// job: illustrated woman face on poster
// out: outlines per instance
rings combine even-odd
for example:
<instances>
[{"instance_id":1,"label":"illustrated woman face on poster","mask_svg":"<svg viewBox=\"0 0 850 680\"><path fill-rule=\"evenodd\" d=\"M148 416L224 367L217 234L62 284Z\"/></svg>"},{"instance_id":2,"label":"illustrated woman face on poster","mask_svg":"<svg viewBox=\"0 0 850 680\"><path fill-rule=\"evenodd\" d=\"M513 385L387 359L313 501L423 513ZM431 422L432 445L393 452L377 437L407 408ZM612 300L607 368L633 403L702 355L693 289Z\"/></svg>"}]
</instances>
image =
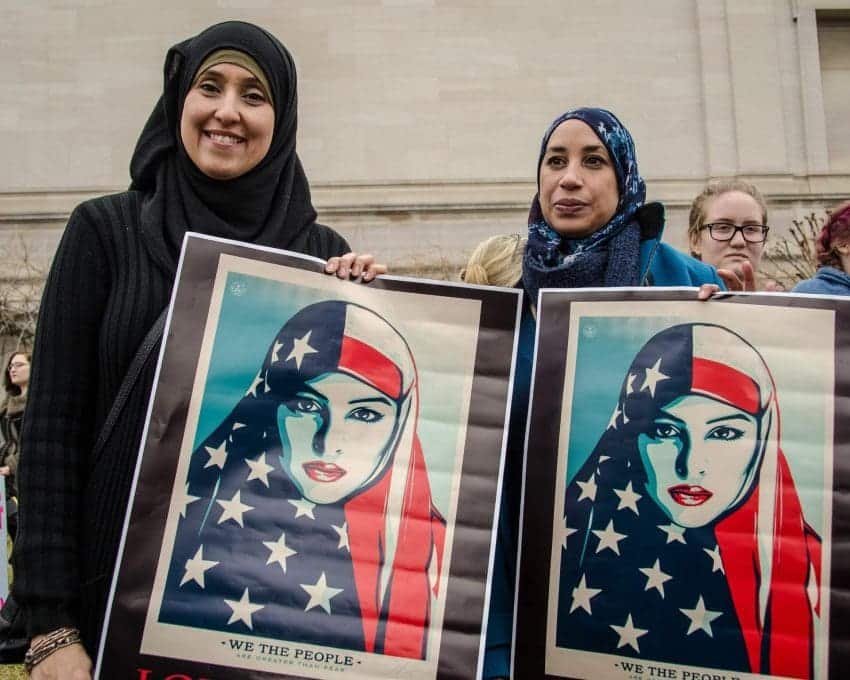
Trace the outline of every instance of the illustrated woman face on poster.
<instances>
[{"instance_id":1,"label":"illustrated woman face on poster","mask_svg":"<svg viewBox=\"0 0 850 680\"><path fill-rule=\"evenodd\" d=\"M398 405L387 395L368 384L345 373L331 372L305 383L302 389L280 404L277 415L278 430L282 445L284 469L303 497L315 503L333 503L349 496L383 471L388 461L389 445L398 420Z\"/></svg>"},{"instance_id":2,"label":"illustrated woman face on poster","mask_svg":"<svg viewBox=\"0 0 850 680\"><path fill-rule=\"evenodd\" d=\"M720 325L680 323L650 337L634 358L624 378L613 416L590 457L567 487L565 513L568 548L562 551L557 638L559 646L707 667L803 678L812 677L815 622L819 613L820 537L806 524L789 465L779 443L779 410L776 386L762 355L747 340ZM638 637L622 637L634 628Z\"/></svg>"},{"instance_id":3,"label":"illustrated woman face on poster","mask_svg":"<svg viewBox=\"0 0 850 680\"><path fill-rule=\"evenodd\" d=\"M687 326L687 337L683 338L682 328L672 329L653 338L637 355L629 371L632 390L626 390L621 399L623 412L640 414L624 425L637 432L637 447L646 477L646 491L675 524L691 528L710 524L734 509L752 489L776 412L774 384L760 355L749 343L720 326ZM633 389L639 380L641 389Z\"/></svg>"},{"instance_id":4,"label":"illustrated woman face on poster","mask_svg":"<svg viewBox=\"0 0 850 680\"><path fill-rule=\"evenodd\" d=\"M726 402L698 394L687 394L664 405L646 430L638 435L638 447L642 463L647 475L647 492L677 525L684 527L698 527L711 523L734 507L751 486L759 452L758 442L760 417Z\"/></svg>"},{"instance_id":5,"label":"illustrated woman face on poster","mask_svg":"<svg viewBox=\"0 0 850 680\"><path fill-rule=\"evenodd\" d=\"M419 385L413 356L404 338L384 318L360 305L332 300L306 306L288 320L274 338L246 394L193 453L188 476L186 517L180 520L159 621L167 623L245 633L281 640L423 659L427 652L427 628L440 574L445 524L432 502L428 475L417 432Z\"/></svg>"}]
</instances>

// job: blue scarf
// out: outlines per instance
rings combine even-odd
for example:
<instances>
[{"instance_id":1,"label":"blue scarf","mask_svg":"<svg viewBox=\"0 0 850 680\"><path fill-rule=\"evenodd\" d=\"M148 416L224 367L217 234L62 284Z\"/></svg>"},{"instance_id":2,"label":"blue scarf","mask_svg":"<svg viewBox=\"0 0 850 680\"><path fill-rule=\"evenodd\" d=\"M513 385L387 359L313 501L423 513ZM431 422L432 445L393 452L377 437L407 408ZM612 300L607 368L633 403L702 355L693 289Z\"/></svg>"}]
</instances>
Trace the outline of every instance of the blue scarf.
<instances>
[{"instance_id":1,"label":"blue scarf","mask_svg":"<svg viewBox=\"0 0 850 680\"><path fill-rule=\"evenodd\" d=\"M549 126L543 138L537 164L538 193L533 199L529 216L529 236L523 263L523 285L534 303L540 288L572 288L602 286L633 286L639 283L639 261L640 227L635 214L645 201L645 183L639 174L633 140L628 131L611 112L598 108L581 108L565 112ZM619 196L617 210L609 222L591 235L581 239L568 239L557 232L545 221L539 202L539 172L549 139L558 126L569 119L577 119L587 124L600 139L607 149L612 160L618 184Z\"/></svg>"}]
</instances>

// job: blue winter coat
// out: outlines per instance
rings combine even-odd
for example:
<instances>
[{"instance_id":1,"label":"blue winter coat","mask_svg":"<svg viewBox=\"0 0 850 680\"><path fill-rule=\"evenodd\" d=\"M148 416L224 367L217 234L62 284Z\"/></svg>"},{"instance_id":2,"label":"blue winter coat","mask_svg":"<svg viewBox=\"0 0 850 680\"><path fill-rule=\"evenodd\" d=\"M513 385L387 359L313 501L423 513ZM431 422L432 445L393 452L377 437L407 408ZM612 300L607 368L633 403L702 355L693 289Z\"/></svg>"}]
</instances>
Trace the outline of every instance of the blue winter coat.
<instances>
[{"instance_id":1,"label":"blue winter coat","mask_svg":"<svg viewBox=\"0 0 850 680\"><path fill-rule=\"evenodd\" d=\"M795 286L791 292L798 293L833 295L838 295L845 296L850 295L850 275L840 269L829 266L824 266L819 269L813 278L802 281Z\"/></svg>"},{"instance_id":2,"label":"blue winter coat","mask_svg":"<svg viewBox=\"0 0 850 680\"><path fill-rule=\"evenodd\" d=\"M527 295L524 301L514 380L514 387L509 429L495 560L493 569L483 679L508 677L510 670L510 656L513 621L514 591L519 524L522 466L526 423L529 403L535 332L535 322ZM680 252L661 241L664 222L663 209L659 204L649 204L641 213L640 279L643 286L699 286L705 283L713 283L726 289L714 268Z\"/></svg>"}]
</instances>

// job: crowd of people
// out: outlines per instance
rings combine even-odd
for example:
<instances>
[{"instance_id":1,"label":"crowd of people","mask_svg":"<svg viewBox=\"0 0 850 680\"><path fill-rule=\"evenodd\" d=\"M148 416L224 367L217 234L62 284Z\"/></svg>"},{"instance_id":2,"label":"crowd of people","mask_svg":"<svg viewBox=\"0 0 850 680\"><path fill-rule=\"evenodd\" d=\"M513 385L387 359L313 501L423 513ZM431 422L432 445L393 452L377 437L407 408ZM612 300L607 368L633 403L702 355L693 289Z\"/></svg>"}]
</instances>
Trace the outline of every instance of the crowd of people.
<instances>
[{"instance_id":1,"label":"crowd of people","mask_svg":"<svg viewBox=\"0 0 850 680\"><path fill-rule=\"evenodd\" d=\"M155 363L146 359L136 382L128 387L124 379L141 343L168 305L183 234L192 231L300 252L327 260L326 274L366 282L387 270L371 256L353 253L342 235L317 222L306 177L296 152L297 102L295 65L287 49L265 29L242 22L225 22L171 47L166 56L164 90L140 136L131 161L130 190L88 201L75 208L58 247L44 293L29 377L29 353L17 352L8 360L4 377L7 395L0 416L4 441L0 466L9 496L21 499L14 551L15 580L13 590L31 640L27 663L34 680L82 680L90 676L118 549ZM689 223L689 255L663 243L664 206L647 201L630 132L612 112L597 108L574 108L555 119L546 130L540 147L526 233L492 237L477 247L459 278L468 283L518 287L525 290L487 638L484 678L509 677L522 450L530 384L538 289L617 286L694 286L703 300L722 289L753 291L769 231L766 202L756 187L741 181L712 182L693 202ZM798 284L794 292L850 295L850 205L836 208L816 244L821 267L814 279ZM102 431L120 391L129 393L108 434Z\"/></svg>"}]
</instances>

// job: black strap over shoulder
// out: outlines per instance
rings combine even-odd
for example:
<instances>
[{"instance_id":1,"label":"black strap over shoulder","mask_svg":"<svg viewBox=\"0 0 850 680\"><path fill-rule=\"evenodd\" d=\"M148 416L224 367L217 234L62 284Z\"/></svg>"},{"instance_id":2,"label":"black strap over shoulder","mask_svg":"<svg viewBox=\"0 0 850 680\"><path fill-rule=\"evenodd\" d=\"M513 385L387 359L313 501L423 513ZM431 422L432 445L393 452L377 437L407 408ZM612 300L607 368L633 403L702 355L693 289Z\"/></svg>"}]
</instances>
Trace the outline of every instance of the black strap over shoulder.
<instances>
[{"instance_id":1,"label":"black strap over shoulder","mask_svg":"<svg viewBox=\"0 0 850 680\"><path fill-rule=\"evenodd\" d=\"M135 355L128 368L115 399L102 427L92 452L93 466L96 466L111 435L115 425L142 371L154 349L160 342L164 329L168 308L166 307L161 313L140 344Z\"/></svg>"}]
</instances>

